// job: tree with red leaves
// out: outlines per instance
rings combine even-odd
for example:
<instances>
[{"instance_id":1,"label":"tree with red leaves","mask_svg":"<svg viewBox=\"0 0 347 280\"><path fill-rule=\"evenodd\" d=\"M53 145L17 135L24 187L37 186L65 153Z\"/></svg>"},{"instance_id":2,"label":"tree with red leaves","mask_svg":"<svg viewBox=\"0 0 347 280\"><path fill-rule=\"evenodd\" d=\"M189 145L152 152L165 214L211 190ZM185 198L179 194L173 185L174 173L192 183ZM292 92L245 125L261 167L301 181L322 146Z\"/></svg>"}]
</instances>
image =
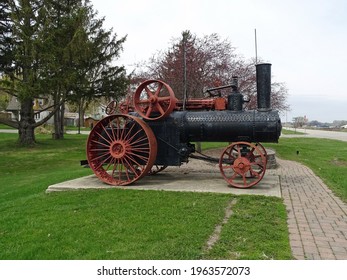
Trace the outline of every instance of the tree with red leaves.
<instances>
[{"instance_id":1,"label":"tree with red leaves","mask_svg":"<svg viewBox=\"0 0 347 280\"><path fill-rule=\"evenodd\" d=\"M257 107L256 88L256 79L255 64L254 60L245 60L240 55L236 54L235 49L228 40L223 40L215 33L198 38L189 31L184 31L181 38L172 39L171 46L165 51L160 51L150 59L145 68L141 67L137 70L133 80L136 83L148 79L157 79L162 80L170 85L178 99L183 99L184 93L186 91L188 98L195 98L204 97L206 89L230 84L233 76L238 76L239 85L239 89L249 101L245 106L249 109L254 109ZM289 106L287 103L287 89L284 83L276 82L272 82L272 108L282 111L288 110ZM226 95L230 89L226 89L221 92L222 95Z\"/></svg>"}]
</instances>

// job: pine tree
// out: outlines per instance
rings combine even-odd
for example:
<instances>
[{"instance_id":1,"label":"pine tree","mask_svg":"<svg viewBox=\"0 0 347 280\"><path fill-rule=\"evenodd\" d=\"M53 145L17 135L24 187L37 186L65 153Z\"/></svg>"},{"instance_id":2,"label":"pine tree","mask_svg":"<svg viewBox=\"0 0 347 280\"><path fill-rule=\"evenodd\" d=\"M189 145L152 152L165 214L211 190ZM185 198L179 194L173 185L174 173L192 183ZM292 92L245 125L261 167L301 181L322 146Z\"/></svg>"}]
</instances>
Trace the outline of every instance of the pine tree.
<instances>
[{"instance_id":1,"label":"pine tree","mask_svg":"<svg viewBox=\"0 0 347 280\"><path fill-rule=\"evenodd\" d=\"M55 125L55 135L57 139L63 138L64 103L68 100L78 100L103 96L114 96L124 94L127 83L124 67L117 67L112 64L119 55L125 38L118 40L111 30L103 30L103 19L98 19L89 1L75 0L8 0L0 4L0 27L4 34L0 38L1 47L0 51L1 63L0 73L8 77L4 89L18 98L21 104L20 119L16 122L5 122L19 129L19 142L23 145L33 145L35 141L34 129L54 115ZM49 96L55 101L53 111L43 120L35 123L33 105L34 98Z\"/></svg>"}]
</instances>

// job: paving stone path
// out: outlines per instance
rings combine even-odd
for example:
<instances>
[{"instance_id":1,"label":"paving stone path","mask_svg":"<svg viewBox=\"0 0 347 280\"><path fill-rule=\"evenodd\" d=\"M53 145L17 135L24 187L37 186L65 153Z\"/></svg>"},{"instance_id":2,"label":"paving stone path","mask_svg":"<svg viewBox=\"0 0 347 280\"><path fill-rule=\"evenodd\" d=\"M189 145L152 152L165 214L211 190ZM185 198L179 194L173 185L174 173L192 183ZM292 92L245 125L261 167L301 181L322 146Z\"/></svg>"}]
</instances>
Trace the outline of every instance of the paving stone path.
<instances>
[{"instance_id":1,"label":"paving stone path","mask_svg":"<svg viewBox=\"0 0 347 280\"><path fill-rule=\"evenodd\" d=\"M286 205L288 216L288 223L290 242L294 258L299 259L322 259L326 260L339 259L347 260L347 204L343 202L337 197L332 192L323 182L320 178L315 175L310 169L303 165L296 162L277 159L280 167L275 171L280 177L282 196Z\"/></svg>"}]
</instances>

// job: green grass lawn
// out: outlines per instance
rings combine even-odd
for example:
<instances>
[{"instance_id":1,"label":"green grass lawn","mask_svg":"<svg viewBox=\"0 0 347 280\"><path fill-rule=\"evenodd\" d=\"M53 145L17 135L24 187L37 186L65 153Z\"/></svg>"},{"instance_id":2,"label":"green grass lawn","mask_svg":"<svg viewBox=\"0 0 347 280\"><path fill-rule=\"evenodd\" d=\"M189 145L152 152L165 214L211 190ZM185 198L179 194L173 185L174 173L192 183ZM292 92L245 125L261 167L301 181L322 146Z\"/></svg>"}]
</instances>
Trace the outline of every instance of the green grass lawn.
<instances>
[{"instance_id":1,"label":"green grass lawn","mask_svg":"<svg viewBox=\"0 0 347 280\"><path fill-rule=\"evenodd\" d=\"M297 130L291 130L282 128L281 133L282 134L287 135L291 135L295 134L299 135L303 135L306 133L295 131Z\"/></svg>"},{"instance_id":2,"label":"green grass lawn","mask_svg":"<svg viewBox=\"0 0 347 280\"><path fill-rule=\"evenodd\" d=\"M281 199L256 196L237 196L237 202L233 207L234 214L223 228L220 239L211 250L206 251L206 243L215 228L223 219L226 206L235 196L226 194L190 193L112 189L51 193L46 195L45 190L49 185L90 174L91 170L79 166L79 160L85 159L86 135L66 135L64 140L52 140L50 135L37 135L38 144L32 148L21 148L16 145L17 134L0 133L0 259L269 259L291 259L286 222L286 211Z\"/></svg>"},{"instance_id":3,"label":"green grass lawn","mask_svg":"<svg viewBox=\"0 0 347 280\"><path fill-rule=\"evenodd\" d=\"M0 129L15 129L9 126L4 124L0 124Z\"/></svg>"}]
</instances>

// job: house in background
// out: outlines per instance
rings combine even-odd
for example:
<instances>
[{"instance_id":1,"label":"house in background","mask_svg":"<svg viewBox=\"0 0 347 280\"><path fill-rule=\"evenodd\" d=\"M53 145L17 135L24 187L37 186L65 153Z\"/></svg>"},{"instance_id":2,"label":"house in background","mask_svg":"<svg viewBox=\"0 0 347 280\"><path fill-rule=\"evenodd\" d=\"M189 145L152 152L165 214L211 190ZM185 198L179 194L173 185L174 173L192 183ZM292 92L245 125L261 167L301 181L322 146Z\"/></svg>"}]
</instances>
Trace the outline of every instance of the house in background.
<instances>
[{"instance_id":1,"label":"house in background","mask_svg":"<svg viewBox=\"0 0 347 280\"><path fill-rule=\"evenodd\" d=\"M78 121L79 115L78 113L66 112L64 114L64 125L67 126L78 126ZM66 109L68 109L67 107Z\"/></svg>"},{"instance_id":2,"label":"house in background","mask_svg":"<svg viewBox=\"0 0 347 280\"><path fill-rule=\"evenodd\" d=\"M34 118L36 122L40 121L52 112L53 108L53 101L49 98L35 98L33 104L34 114ZM106 116L105 109L106 106L101 105L99 106L93 106L93 107L89 115L84 117L84 122L80 125L88 128L92 128L99 120ZM15 120L20 120L20 110L21 108L20 103L17 98L13 96L10 100L6 110L10 115L10 119ZM64 120L64 126L78 126L78 121L79 117L78 113L70 112L69 107L66 103L65 107ZM54 124L54 116L48 120L46 124Z\"/></svg>"},{"instance_id":3,"label":"house in background","mask_svg":"<svg viewBox=\"0 0 347 280\"><path fill-rule=\"evenodd\" d=\"M33 106L34 112L34 117L36 122L40 121L46 117L52 111L52 107L53 103L50 99L46 98L37 98L35 99L34 100ZM20 111L21 107L20 102L19 102L17 97L13 96L12 97L6 109L6 111L10 112L11 114L11 119L14 120L19 120L20 118ZM53 124L53 117L46 122L49 124Z\"/></svg>"},{"instance_id":4,"label":"house in background","mask_svg":"<svg viewBox=\"0 0 347 280\"><path fill-rule=\"evenodd\" d=\"M98 121L97 119L90 117L88 117L84 119L84 127L90 128L92 129Z\"/></svg>"},{"instance_id":5,"label":"house in background","mask_svg":"<svg viewBox=\"0 0 347 280\"><path fill-rule=\"evenodd\" d=\"M20 103L17 98L13 96L10 100L10 101L6 109L6 111L10 112L11 116L10 119L13 120L19 120L20 107Z\"/></svg>"},{"instance_id":6,"label":"house in background","mask_svg":"<svg viewBox=\"0 0 347 280\"><path fill-rule=\"evenodd\" d=\"M34 99L33 110L34 108L34 117L36 122L38 122L40 121L49 115L53 109L53 100L50 98L38 98ZM54 122L54 120L52 116L46 123L49 124L53 124Z\"/></svg>"}]
</instances>

